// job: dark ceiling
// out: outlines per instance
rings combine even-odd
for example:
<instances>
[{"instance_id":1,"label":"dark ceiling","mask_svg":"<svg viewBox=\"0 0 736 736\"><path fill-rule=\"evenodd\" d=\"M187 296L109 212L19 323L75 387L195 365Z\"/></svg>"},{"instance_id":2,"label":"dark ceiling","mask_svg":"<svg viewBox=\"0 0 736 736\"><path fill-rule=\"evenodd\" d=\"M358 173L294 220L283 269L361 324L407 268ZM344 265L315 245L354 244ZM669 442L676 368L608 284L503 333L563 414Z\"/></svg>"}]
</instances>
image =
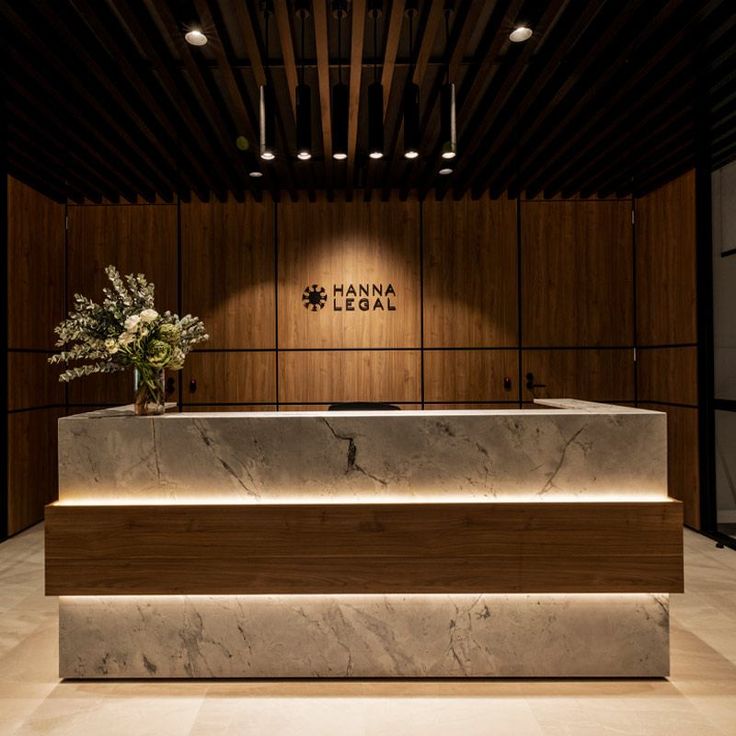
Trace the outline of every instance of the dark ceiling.
<instances>
[{"instance_id":1,"label":"dark ceiling","mask_svg":"<svg viewBox=\"0 0 736 736\"><path fill-rule=\"evenodd\" d=\"M446 40L445 0L419 0L412 55L404 0L385 0L377 28L377 52L374 56L374 25L365 0L354 0L343 24L342 75L350 87L349 160L332 161L328 90L338 77L338 23L331 14L329 0L312 0L304 34L305 75L313 91L313 160L296 160L294 88L301 59L301 24L290 1L275 0L267 49L260 1L237 0L0 0L0 15L7 56L4 68L9 173L59 199L183 198L270 193L277 197L361 189L360 197L387 196L391 190L453 196L509 193L529 196L620 195L643 192L704 160L714 168L736 158L736 2L729 0L456 0ZM238 135L255 142L259 83L270 85L276 96L278 157L258 180L248 176L248 158L234 144ZM439 177L439 91L449 64L449 77L457 84L458 157L452 176ZM406 83L413 80L421 87L422 156L413 162L403 159L401 100ZM367 159L367 87L376 74L385 86L385 159ZM210 42L200 49L186 44L182 34L192 24L201 25ZM521 21L535 29L530 41L512 44L507 34Z\"/></svg>"}]
</instances>

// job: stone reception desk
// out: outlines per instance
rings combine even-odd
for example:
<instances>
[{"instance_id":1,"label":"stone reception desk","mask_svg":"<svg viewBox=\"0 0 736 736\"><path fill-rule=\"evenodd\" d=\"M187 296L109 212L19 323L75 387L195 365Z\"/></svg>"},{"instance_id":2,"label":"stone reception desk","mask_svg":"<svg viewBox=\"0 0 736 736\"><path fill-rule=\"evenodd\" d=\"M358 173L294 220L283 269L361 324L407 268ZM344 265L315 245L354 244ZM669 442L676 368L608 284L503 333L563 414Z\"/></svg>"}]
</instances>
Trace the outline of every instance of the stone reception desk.
<instances>
[{"instance_id":1,"label":"stone reception desk","mask_svg":"<svg viewBox=\"0 0 736 736\"><path fill-rule=\"evenodd\" d=\"M46 594L60 596L60 674L64 677L232 677L663 676L669 673L669 593L683 590L681 504L666 497L666 415L657 412L567 400L549 400L533 410L355 412L178 413L136 418L128 408L103 410L59 420L59 501L46 508Z\"/></svg>"}]
</instances>

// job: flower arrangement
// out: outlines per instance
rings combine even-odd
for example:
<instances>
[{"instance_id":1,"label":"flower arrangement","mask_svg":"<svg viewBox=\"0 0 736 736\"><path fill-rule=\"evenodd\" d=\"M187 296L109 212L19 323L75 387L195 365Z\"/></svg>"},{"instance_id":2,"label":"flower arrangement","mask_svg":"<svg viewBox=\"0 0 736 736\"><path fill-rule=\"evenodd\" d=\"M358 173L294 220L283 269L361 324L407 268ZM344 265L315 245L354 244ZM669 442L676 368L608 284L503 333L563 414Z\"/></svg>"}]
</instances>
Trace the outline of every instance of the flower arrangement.
<instances>
[{"instance_id":1,"label":"flower arrangement","mask_svg":"<svg viewBox=\"0 0 736 736\"><path fill-rule=\"evenodd\" d=\"M137 414L163 413L165 403L164 370L180 370L183 366L186 356L195 345L208 339L203 323L196 317L189 315L181 317L168 311L161 314L154 307L154 283L148 283L143 274L130 274L122 277L115 267L109 265L105 270L113 288L103 288L104 300L99 304L80 294L74 294L74 310L54 329L58 337L56 347L65 348L48 359L51 364L66 364L77 361L89 361L85 364L72 367L61 373L59 380L66 383L78 377L99 373L111 373L134 368L137 374L135 405Z\"/></svg>"}]
</instances>

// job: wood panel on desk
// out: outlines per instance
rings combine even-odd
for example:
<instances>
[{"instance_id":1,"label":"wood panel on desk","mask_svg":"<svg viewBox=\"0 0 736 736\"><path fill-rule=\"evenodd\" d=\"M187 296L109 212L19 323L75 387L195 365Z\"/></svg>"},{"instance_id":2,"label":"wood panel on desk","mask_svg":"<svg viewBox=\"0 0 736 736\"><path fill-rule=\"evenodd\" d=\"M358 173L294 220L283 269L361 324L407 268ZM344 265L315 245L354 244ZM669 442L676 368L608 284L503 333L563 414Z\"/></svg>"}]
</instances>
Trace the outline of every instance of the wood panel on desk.
<instances>
[{"instance_id":1,"label":"wood panel on desk","mask_svg":"<svg viewBox=\"0 0 736 736\"><path fill-rule=\"evenodd\" d=\"M593 503L408 503L237 505L49 506L46 515L46 593L50 595L146 594L407 593L681 592L683 587L681 504L667 500L659 502Z\"/></svg>"},{"instance_id":2,"label":"wood panel on desk","mask_svg":"<svg viewBox=\"0 0 736 736\"><path fill-rule=\"evenodd\" d=\"M279 260L278 301L278 330L279 348L318 348L419 347L421 343L420 318L420 291L419 204L415 201L372 201L332 202L320 197L316 202L283 202L278 206L277 219ZM396 311L332 311L333 285L366 284L391 284L397 294L391 299ZM325 288L327 300L324 307L315 311L305 308L302 298L305 288L314 284Z\"/></svg>"},{"instance_id":3,"label":"wood panel on desk","mask_svg":"<svg viewBox=\"0 0 736 736\"><path fill-rule=\"evenodd\" d=\"M524 345L532 347L631 345L633 341L633 242L630 201L549 201L545 202L523 201L521 207L522 340Z\"/></svg>"},{"instance_id":4,"label":"wood panel on desk","mask_svg":"<svg viewBox=\"0 0 736 736\"><path fill-rule=\"evenodd\" d=\"M687 525L696 529L700 529L699 454L699 428L697 408L670 406L655 404L640 403L639 407L667 413L668 467L668 492L670 496L683 502L684 521Z\"/></svg>"},{"instance_id":5,"label":"wood panel on desk","mask_svg":"<svg viewBox=\"0 0 736 736\"><path fill-rule=\"evenodd\" d=\"M616 402L635 401L633 349L623 349L596 349L538 350L526 349L522 351L522 394L526 402L536 398L551 398L566 397L593 401ZM531 391L526 388L526 375L531 372L534 377L534 383L543 385Z\"/></svg>"},{"instance_id":6,"label":"wood panel on desk","mask_svg":"<svg viewBox=\"0 0 736 736\"><path fill-rule=\"evenodd\" d=\"M64 207L9 176L8 181L7 263L8 271L7 296L8 346L12 348L51 349L55 343L53 328L64 316L64 239L65 235Z\"/></svg>"},{"instance_id":7,"label":"wood panel on desk","mask_svg":"<svg viewBox=\"0 0 736 736\"><path fill-rule=\"evenodd\" d=\"M57 419L65 414L64 408L48 408L7 414L7 447L9 460L7 481L8 487L8 534L14 534L42 520L45 505L56 499L58 491L57 472Z\"/></svg>"},{"instance_id":8,"label":"wood panel on desk","mask_svg":"<svg viewBox=\"0 0 736 736\"><path fill-rule=\"evenodd\" d=\"M370 351L356 350L352 351L293 351L280 352L278 357L279 379L279 402L328 404L336 402L369 401L374 402L421 402L421 353L417 350L376 350Z\"/></svg>"},{"instance_id":9,"label":"wood panel on desk","mask_svg":"<svg viewBox=\"0 0 736 736\"><path fill-rule=\"evenodd\" d=\"M697 347L691 347L665 348L647 348L638 350L638 370L637 375L639 400L646 402L665 402L698 406L697 365Z\"/></svg>"},{"instance_id":10,"label":"wood panel on desk","mask_svg":"<svg viewBox=\"0 0 736 736\"><path fill-rule=\"evenodd\" d=\"M275 310L273 220L273 203L269 201L257 202L250 198L240 203L231 198L226 202L202 202L196 199L181 205L182 282L183 294L182 311L199 316L206 325L210 338L207 348L275 348Z\"/></svg>"},{"instance_id":11,"label":"wood panel on desk","mask_svg":"<svg viewBox=\"0 0 736 736\"><path fill-rule=\"evenodd\" d=\"M425 350L424 363L425 401L460 401L464 402L485 401L501 401L518 399L518 352L514 350ZM511 382L509 388L504 387L504 378L509 378Z\"/></svg>"},{"instance_id":12,"label":"wood panel on desk","mask_svg":"<svg viewBox=\"0 0 736 736\"><path fill-rule=\"evenodd\" d=\"M68 211L69 220L68 245L68 294L79 292L97 301L102 299L101 287L110 285L103 270L109 265L115 265L121 273L143 273L156 287L156 305L161 310L177 311L177 225L176 206L150 205L111 205L107 206L69 206Z\"/></svg>"},{"instance_id":13,"label":"wood panel on desk","mask_svg":"<svg viewBox=\"0 0 736 736\"><path fill-rule=\"evenodd\" d=\"M194 402L202 403L276 403L276 355L274 351L262 351L248 352L238 351L236 352L192 352L188 357L181 376L183 382L182 403ZM196 381L196 390L192 391L191 380Z\"/></svg>"},{"instance_id":14,"label":"wood panel on desk","mask_svg":"<svg viewBox=\"0 0 736 736\"><path fill-rule=\"evenodd\" d=\"M695 172L690 172L636 201L637 301L637 326L638 344L645 345L693 343L697 341L696 306L696 232L695 209Z\"/></svg>"},{"instance_id":15,"label":"wood panel on desk","mask_svg":"<svg viewBox=\"0 0 736 736\"><path fill-rule=\"evenodd\" d=\"M424 281L423 285L424 343L426 347L494 347L513 346L517 345L517 244L516 201L505 198L472 200L468 195L456 202L450 198L440 201L428 199L423 202Z\"/></svg>"}]
</instances>

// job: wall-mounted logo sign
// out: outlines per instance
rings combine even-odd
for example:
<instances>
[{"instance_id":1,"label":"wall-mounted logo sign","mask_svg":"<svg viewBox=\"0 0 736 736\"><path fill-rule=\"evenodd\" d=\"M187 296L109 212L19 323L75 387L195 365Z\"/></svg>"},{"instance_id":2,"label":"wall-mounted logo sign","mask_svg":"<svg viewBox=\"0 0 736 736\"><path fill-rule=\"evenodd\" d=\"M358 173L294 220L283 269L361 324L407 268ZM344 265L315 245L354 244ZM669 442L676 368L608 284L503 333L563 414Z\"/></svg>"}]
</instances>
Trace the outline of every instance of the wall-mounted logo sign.
<instances>
[{"instance_id":1,"label":"wall-mounted logo sign","mask_svg":"<svg viewBox=\"0 0 736 736\"><path fill-rule=\"evenodd\" d=\"M305 288L302 296L302 300L304 307L312 311L317 311L323 309L327 299L326 290L316 284L313 284Z\"/></svg>"},{"instance_id":2,"label":"wall-mounted logo sign","mask_svg":"<svg viewBox=\"0 0 736 736\"><path fill-rule=\"evenodd\" d=\"M331 311L340 312L397 311L396 299L397 295L394 286L390 283L366 283L354 284L334 283L331 288ZM324 308L328 300L327 290L323 287L316 284L312 284L304 289L302 296L302 303L306 309L315 312Z\"/></svg>"}]
</instances>

